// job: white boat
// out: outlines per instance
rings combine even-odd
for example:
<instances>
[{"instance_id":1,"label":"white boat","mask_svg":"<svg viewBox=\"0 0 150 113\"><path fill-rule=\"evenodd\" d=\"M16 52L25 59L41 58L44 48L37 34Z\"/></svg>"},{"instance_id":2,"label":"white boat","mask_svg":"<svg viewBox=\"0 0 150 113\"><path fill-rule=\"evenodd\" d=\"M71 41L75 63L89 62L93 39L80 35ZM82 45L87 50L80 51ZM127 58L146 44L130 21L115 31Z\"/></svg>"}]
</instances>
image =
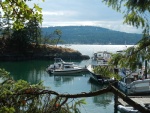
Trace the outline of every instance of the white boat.
<instances>
[{"instance_id":1,"label":"white boat","mask_svg":"<svg viewBox=\"0 0 150 113\"><path fill-rule=\"evenodd\" d=\"M106 51L99 51L95 53L94 52L92 59L93 60L97 61L101 63L107 63L108 61L111 57L111 53Z\"/></svg>"},{"instance_id":2,"label":"white boat","mask_svg":"<svg viewBox=\"0 0 150 113\"><path fill-rule=\"evenodd\" d=\"M95 71L93 71L95 67L99 66L100 65L94 65L89 65L87 68L87 69L92 75L92 77L90 77L90 81L92 81L102 84L109 83L114 81L114 78L106 77L101 74L97 74L93 72ZM101 65L100 64L101 68L103 66L109 66L107 64L103 64L104 65Z\"/></svg>"},{"instance_id":3,"label":"white boat","mask_svg":"<svg viewBox=\"0 0 150 113\"><path fill-rule=\"evenodd\" d=\"M139 79L137 78L138 74L139 73L132 73L132 75L124 78L120 81L118 83L118 88L128 95L144 94L149 94L150 92L150 79L145 79L143 78L144 79ZM149 74L148 77L149 78Z\"/></svg>"},{"instance_id":4,"label":"white boat","mask_svg":"<svg viewBox=\"0 0 150 113\"><path fill-rule=\"evenodd\" d=\"M148 74L146 74L147 76L146 80L145 77L145 73L144 71L148 69L147 65L146 67L144 66L142 65L142 67L143 68L138 68L133 72L129 69L125 69L124 73L123 71L119 71L123 74L118 74L124 78L122 80L118 82L118 88L128 95L141 95L150 94L150 75ZM117 51L118 53L125 54L125 51ZM145 66L145 63L147 63L147 60L146 60L143 62L141 63L143 64L144 63Z\"/></svg>"},{"instance_id":5,"label":"white boat","mask_svg":"<svg viewBox=\"0 0 150 113\"><path fill-rule=\"evenodd\" d=\"M96 56L92 57L92 62L91 63L87 68L88 71L93 75L90 79L98 82L99 83L107 83L115 81L114 80L114 78L107 77L106 78L104 74L103 76L103 73L98 74L94 72L94 68L98 67L102 69L108 69L109 67L108 61L110 58L111 57L109 52L103 51L99 52L98 52L94 54Z\"/></svg>"},{"instance_id":6,"label":"white boat","mask_svg":"<svg viewBox=\"0 0 150 113\"><path fill-rule=\"evenodd\" d=\"M72 62L65 62L60 58L55 58L54 60L54 64L52 64L49 66L48 67L47 69L46 69L48 73L56 75L65 74L72 74L81 72L85 70L85 68L81 67L80 67L76 65Z\"/></svg>"},{"instance_id":7,"label":"white boat","mask_svg":"<svg viewBox=\"0 0 150 113\"><path fill-rule=\"evenodd\" d=\"M142 113L132 107L128 106L118 105L118 107L117 107L120 112L123 113Z\"/></svg>"}]
</instances>

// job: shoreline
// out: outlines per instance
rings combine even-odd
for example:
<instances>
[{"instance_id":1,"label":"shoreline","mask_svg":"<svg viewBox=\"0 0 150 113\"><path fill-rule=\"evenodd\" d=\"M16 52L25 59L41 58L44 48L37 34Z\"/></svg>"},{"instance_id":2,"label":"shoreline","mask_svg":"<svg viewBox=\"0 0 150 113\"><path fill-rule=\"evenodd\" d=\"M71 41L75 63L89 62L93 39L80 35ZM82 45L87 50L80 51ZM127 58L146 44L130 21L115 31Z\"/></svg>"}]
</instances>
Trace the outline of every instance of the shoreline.
<instances>
[{"instance_id":1,"label":"shoreline","mask_svg":"<svg viewBox=\"0 0 150 113\"><path fill-rule=\"evenodd\" d=\"M16 50L10 51L12 50L7 48L7 51L1 51L0 56L0 61L16 61L33 60L52 60L57 57L61 58L65 60L67 59L80 60L84 60L89 59L91 58L87 55L82 55L80 52L69 48L61 47L58 46L58 47L50 45L46 45L42 44L37 47L36 45L32 44L28 49L28 50L22 52L22 51L20 52Z\"/></svg>"}]
</instances>

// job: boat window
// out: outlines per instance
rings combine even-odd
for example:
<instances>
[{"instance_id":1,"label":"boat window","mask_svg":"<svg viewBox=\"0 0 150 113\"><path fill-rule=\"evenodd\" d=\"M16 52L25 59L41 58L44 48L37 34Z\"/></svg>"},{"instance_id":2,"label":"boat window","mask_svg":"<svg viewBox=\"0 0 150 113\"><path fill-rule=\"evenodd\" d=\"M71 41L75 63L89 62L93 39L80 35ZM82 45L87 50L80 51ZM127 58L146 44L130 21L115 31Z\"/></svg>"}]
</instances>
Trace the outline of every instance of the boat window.
<instances>
[{"instance_id":1,"label":"boat window","mask_svg":"<svg viewBox=\"0 0 150 113\"><path fill-rule=\"evenodd\" d=\"M98 53L99 58L100 57L103 57L103 53Z\"/></svg>"},{"instance_id":2,"label":"boat window","mask_svg":"<svg viewBox=\"0 0 150 113\"><path fill-rule=\"evenodd\" d=\"M146 89L146 85L148 89L149 87L149 82L147 82L141 83L144 81L139 81L141 82L138 82L134 85L137 87L145 87ZM144 90L144 89L143 88L143 90Z\"/></svg>"},{"instance_id":3,"label":"boat window","mask_svg":"<svg viewBox=\"0 0 150 113\"><path fill-rule=\"evenodd\" d=\"M65 66L65 68L73 68L70 66Z\"/></svg>"},{"instance_id":4,"label":"boat window","mask_svg":"<svg viewBox=\"0 0 150 113\"><path fill-rule=\"evenodd\" d=\"M56 58L55 61L56 63L61 62L62 62L64 61L60 58Z\"/></svg>"},{"instance_id":5,"label":"boat window","mask_svg":"<svg viewBox=\"0 0 150 113\"><path fill-rule=\"evenodd\" d=\"M126 81L124 81L128 84L129 84L134 81L134 78L126 78Z\"/></svg>"}]
</instances>

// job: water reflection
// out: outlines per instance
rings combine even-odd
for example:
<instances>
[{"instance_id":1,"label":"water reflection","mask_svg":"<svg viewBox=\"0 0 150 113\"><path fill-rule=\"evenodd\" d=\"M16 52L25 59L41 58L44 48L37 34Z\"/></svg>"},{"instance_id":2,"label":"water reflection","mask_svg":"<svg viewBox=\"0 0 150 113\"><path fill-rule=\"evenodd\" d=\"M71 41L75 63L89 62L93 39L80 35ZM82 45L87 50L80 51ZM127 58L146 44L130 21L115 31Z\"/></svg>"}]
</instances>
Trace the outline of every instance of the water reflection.
<instances>
[{"instance_id":1,"label":"water reflection","mask_svg":"<svg viewBox=\"0 0 150 113\"><path fill-rule=\"evenodd\" d=\"M107 106L113 102L114 95L111 93L106 93L98 96L94 96L93 99L93 103L94 101L95 105L100 106L102 106L106 108ZM99 85L91 84L91 91L96 91L106 87L106 85Z\"/></svg>"},{"instance_id":2,"label":"water reflection","mask_svg":"<svg viewBox=\"0 0 150 113\"><path fill-rule=\"evenodd\" d=\"M22 79L27 81L31 83L38 83L39 81L43 81L43 85L50 88L50 89L62 94L66 93L69 94L74 94L84 92L96 91L106 86L95 85L91 83L88 82L89 79L91 75L88 73L79 73L76 75L67 75L59 76L49 75L45 70L48 65L53 63L53 61L39 61L34 60L34 61L12 62L0 62L0 68L4 68L9 72L10 72L13 77L15 80ZM110 103L113 103L113 94L109 93L105 94L93 97L86 98L86 100L87 104L83 107L85 108L81 107L81 109L82 113L94 113L98 112L105 113L113 113L113 110L112 110L114 106ZM87 65L87 61L81 61L83 62L78 62L79 65ZM85 110L86 108L86 112Z\"/></svg>"},{"instance_id":3,"label":"water reflection","mask_svg":"<svg viewBox=\"0 0 150 113\"><path fill-rule=\"evenodd\" d=\"M27 81L33 84L38 83L40 80L41 82L41 76L42 78L43 74L46 74L45 70L47 65L51 62L47 61L39 61L33 60L35 61L29 61L13 62L1 62L0 64L0 68L3 68L11 74L15 80L22 79Z\"/></svg>"},{"instance_id":4,"label":"water reflection","mask_svg":"<svg viewBox=\"0 0 150 113\"><path fill-rule=\"evenodd\" d=\"M61 76L57 75L58 76L54 75L54 82L57 87L62 85L63 84L67 84L75 82L77 80L74 80L75 78L79 80L83 78L80 77L83 77L84 75L84 77L88 75L88 73L76 73L78 74L73 74L59 75Z\"/></svg>"}]
</instances>

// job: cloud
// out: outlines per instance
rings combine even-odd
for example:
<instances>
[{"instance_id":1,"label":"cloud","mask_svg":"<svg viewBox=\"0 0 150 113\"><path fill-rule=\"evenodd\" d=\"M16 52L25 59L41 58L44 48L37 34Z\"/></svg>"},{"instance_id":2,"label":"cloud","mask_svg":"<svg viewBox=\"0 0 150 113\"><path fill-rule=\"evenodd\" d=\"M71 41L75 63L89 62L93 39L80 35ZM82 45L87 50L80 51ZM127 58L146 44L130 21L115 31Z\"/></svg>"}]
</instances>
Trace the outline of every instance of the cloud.
<instances>
[{"instance_id":1,"label":"cloud","mask_svg":"<svg viewBox=\"0 0 150 113\"><path fill-rule=\"evenodd\" d=\"M48 15L53 16L61 16L65 14L62 12L50 12L46 11L41 13L45 16L50 16Z\"/></svg>"},{"instance_id":2,"label":"cloud","mask_svg":"<svg viewBox=\"0 0 150 113\"><path fill-rule=\"evenodd\" d=\"M119 20L121 21L70 21L64 22L60 21L56 22L48 22L44 21L42 26L44 27L55 26L94 26L106 28L112 30L125 32L132 33L137 33L141 34L141 31L143 30L139 29L138 29L134 27L124 24L123 26L122 22L123 24L123 20Z\"/></svg>"},{"instance_id":3,"label":"cloud","mask_svg":"<svg viewBox=\"0 0 150 113\"><path fill-rule=\"evenodd\" d=\"M64 16L65 15L69 16L76 15L78 13L74 11L44 11L42 12L43 16Z\"/></svg>"},{"instance_id":4,"label":"cloud","mask_svg":"<svg viewBox=\"0 0 150 113\"><path fill-rule=\"evenodd\" d=\"M41 2L41 0L37 1L38 0L31 0L33 1L28 4L30 5L34 3L37 3L43 10L43 21L42 26L58 26L81 25L98 26L111 29L114 30L126 32L130 32L141 33L140 30L130 26L123 24L123 16L122 14L117 12L111 8L107 6L99 0L45 0L45 2Z\"/></svg>"}]
</instances>

